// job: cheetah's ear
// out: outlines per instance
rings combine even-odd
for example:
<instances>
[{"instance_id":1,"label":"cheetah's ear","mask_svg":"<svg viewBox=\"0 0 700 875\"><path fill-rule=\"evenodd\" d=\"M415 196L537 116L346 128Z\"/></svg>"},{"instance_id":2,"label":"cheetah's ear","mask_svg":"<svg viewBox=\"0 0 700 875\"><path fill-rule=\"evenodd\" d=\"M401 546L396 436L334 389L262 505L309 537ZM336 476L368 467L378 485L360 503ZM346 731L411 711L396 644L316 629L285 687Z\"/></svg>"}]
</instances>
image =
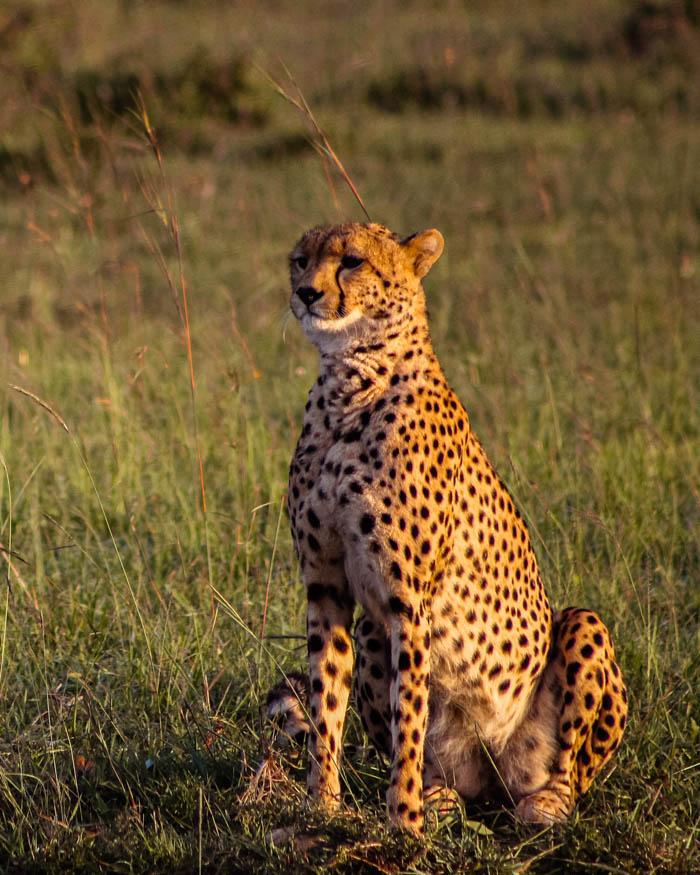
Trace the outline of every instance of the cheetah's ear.
<instances>
[{"instance_id":1,"label":"cheetah's ear","mask_svg":"<svg viewBox=\"0 0 700 875\"><path fill-rule=\"evenodd\" d=\"M444 239L441 233L435 229L429 229L404 238L401 242L409 258L413 263L414 272L418 278L424 277L441 255L444 247Z\"/></svg>"}]
</instances>

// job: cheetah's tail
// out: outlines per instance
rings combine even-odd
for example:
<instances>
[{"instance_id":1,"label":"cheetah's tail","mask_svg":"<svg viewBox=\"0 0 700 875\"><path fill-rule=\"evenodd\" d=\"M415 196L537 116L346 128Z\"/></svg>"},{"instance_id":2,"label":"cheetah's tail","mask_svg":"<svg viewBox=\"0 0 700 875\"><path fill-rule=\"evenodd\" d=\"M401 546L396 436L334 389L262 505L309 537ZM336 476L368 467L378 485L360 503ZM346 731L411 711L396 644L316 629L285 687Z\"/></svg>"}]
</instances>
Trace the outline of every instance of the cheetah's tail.
<instances>
[{"instance_id":1,"label":"cheetah's tail","mask_svg":"<svg viewBox=\"0 0 700 875\"><path fill-rule=\"evenodd\" d=\"M264 716L271 728L270 737L271 744L279 749L283 749L303 744L310 729L308 716L309 690L308 676L300 672L291 672L281 681L269 690L266 701Z\"/></svg>"}]
</instances>

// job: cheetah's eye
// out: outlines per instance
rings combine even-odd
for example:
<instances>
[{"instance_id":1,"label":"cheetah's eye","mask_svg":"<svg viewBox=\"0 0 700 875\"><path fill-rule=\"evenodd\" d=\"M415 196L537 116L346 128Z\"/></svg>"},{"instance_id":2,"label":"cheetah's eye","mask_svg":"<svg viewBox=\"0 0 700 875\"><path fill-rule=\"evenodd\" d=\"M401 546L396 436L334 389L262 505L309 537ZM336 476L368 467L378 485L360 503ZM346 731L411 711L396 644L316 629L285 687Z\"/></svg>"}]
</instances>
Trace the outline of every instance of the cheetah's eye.
<instances>
[{"instance_id":1,"label":"cheetah's eye","mask_svg":"<svg viewBox=\"0 0 700 875\"><path fill-rule=\"evenodd\" d=\"M341 266L345 269L353 270L360 266L363 263L364 259L354 256L346 255L341 258Z\"/></svg>"},{"instance_id":2,"label":"cheetah's eye","mask_svg":"<svg viewBox=\"0 0 700 875\"><path fill-rule=\"evenodd\" d=\"M303 270L307 267L308 263L308 258L305 256L298 256L293 259L293 263L299 268Z\"/></svg>"}]
</instances>

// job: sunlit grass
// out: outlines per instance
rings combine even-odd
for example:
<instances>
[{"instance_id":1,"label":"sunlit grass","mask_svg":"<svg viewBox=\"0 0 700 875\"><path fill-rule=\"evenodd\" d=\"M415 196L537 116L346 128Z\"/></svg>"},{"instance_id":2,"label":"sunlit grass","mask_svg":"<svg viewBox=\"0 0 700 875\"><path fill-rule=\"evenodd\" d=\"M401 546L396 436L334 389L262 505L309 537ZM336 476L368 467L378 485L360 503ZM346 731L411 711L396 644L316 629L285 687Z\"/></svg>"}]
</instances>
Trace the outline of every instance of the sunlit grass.
<instances>
[{"instance_id":1,"label":"sunlit grass","mask_svg":"<svg viewBox=\"0 0 700 875\"><path fill-rule=\"evenodd\" d=\"M635 57L600 33L620 34L617 6L600 1L598 30L572 12L543 17L538 9L437 12L428 32L422 11L409 8L385 34L378 11L355 19L338 33L330 6L302 35L289 11L257 23L257 48L287 61L373 217L405 233L433 225L443 230L448 246L427 284L435 345L476 430L528 519L550 593L557 605L582 604L600 611L610 627L631 692L629 732L610 775L594 786L568 825L537 834L520 828L503 809L470 809L465 820L431 834L425 845L387 831L383 811L383 766L368 753L355 715L348 726L347 808L331 821L304 804L301 766L256 803L243 795L264 751L259 708L274 677L304 663L304 597L282 508L289 462L316 356L287 314L285 253L308 225L362 215L350 192L336 178L337 207L300 121L249 64L244 103L261 117L226 115L222 92L208 108L199 91L223 62L251 49L254 11L190 4L116 5L26 4L38 17L8 43L18 75L5 78L0 186L2 386L0 390L0 540L5 587L0 600L0 852L8 868L62 871L260 871L588 871L595 863L614 871L693 872L697 867L700 520L700 141L696 108L673 90L695 30ZM112 96L114 66L133 64L163 77L146 97L164 166L134 114L82 117L74 83L88 68ZM568 77L557 85L567 101L561 112L507 103L526 53L557 56ZM398 106L383 111L371 88L396 88L396 70L411 67L418 46L439 100L430 106L397 92ZM450 81L470 82L498 60L503 105L449 102ZM599 104L573 101L590 77L608 84ZM191 66L191 16L196 13L204 51ZM285 826L304 840L273 847L270 834ZM124 20L131 21L134 46L153 45L150 54L124 47ZM52 83L18 74L26 69L54 77ZM184 278L189 321L182 319Z\"/></svg>"}]
</instances>

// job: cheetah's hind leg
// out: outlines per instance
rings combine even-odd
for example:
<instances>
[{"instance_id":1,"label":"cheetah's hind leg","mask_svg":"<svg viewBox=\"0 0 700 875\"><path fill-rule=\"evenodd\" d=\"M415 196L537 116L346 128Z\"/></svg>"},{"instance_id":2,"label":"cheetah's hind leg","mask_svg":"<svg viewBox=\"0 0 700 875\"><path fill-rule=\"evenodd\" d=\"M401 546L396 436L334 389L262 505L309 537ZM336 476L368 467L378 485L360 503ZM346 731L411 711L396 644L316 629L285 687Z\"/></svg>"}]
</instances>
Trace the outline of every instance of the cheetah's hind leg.
<instances>
[{"instance_id":1,"label":"cheetah's hind leg","mask_svg":"<svg viewBox=\"0 0 700 875\"><path fill-rule=\"evenodd\" d=\"M557 751L549 779L544 786L520 799L515 812L521 821L544 824L566 819L578 798L588 790L594 778L608 762L620 744L627 717L627 694L607 628L596 613L586 609L567 608L555 617L555 635L549 663L540 690L554 690L559 704L556 731Z\"/></svg>"}]
</instances>

